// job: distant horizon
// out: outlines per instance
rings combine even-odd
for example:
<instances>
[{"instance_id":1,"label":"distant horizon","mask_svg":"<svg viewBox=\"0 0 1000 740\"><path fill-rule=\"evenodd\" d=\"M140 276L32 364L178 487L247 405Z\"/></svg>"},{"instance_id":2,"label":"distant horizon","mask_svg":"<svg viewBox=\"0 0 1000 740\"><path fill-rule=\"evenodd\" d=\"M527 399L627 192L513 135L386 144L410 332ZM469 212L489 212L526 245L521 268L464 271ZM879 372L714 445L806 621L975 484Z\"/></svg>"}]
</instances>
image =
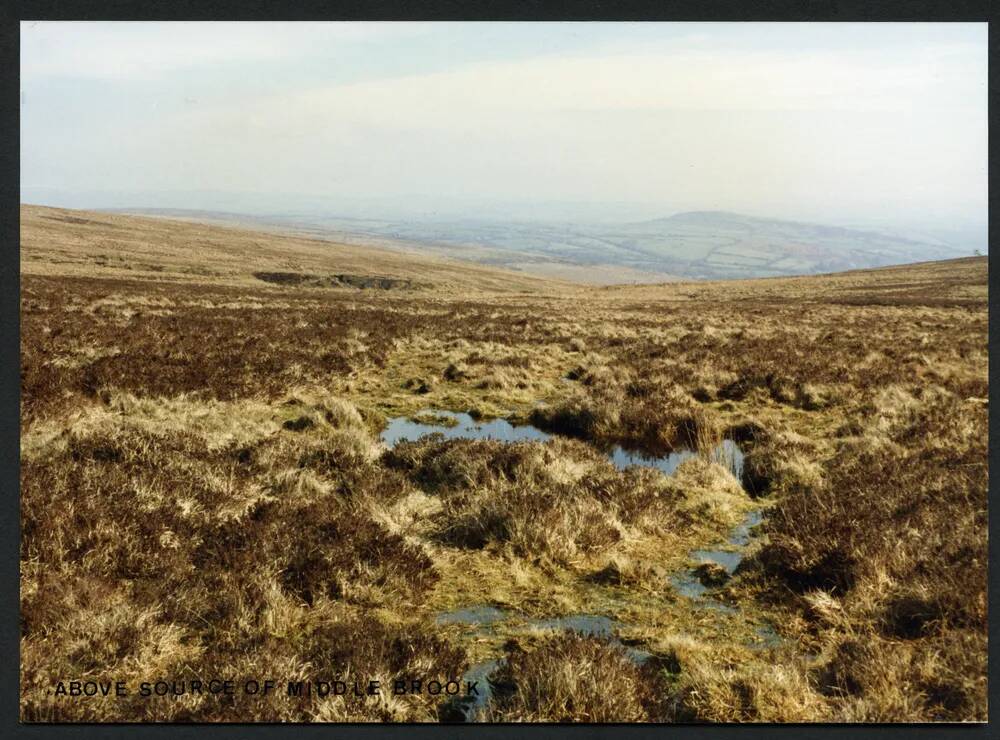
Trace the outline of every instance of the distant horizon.
<instances>
[{"instance_id":1,"label":"distant horizon","mask_svg":"<svg viewBox=\"0 0 1000 740\"><path fill-rule=\"evenodd\" d=\"M466 222L543 224L574 223L597 225L632 224L659 220L690 213L709 213L730 214L767 221L820 225L859 231L881 231L905 238L913 231L927 231L956 249L989 251L988 222L943 225L933 220L903 223L889 220L819 220L798 216L715 208L693 208L675 209L647 203L550 202L541 204L546 216L531 215L540 205L525 201L494 204L477 211L464 203L442 211L398 204L397 208L380 206L378 198L345 200L314 195L304 195L213 192L206 201L205 194L151 193L105 197L28 188L21 193L21 204L91 211L167 211L198 212L265 219L278 216L303 218L319 216L364 222L377 221L428 223ZM401 195L399 201L410 200Z\"/></svg>"},{"instance_id":2,"label":"distant horizon","mask_svg":"<svg viewBox=\"0 0 1000 740\"><path fill-rule=\"evenodd\" d=\"M326 207L315 211L275 212L175 207L128 206L74 209L89 220L105 215L122 215L219 225L269 234L292 234L356 246L387 247L405 252L436 254L469 263L497 266L542 277L557 276L575 282L606 284L655 283L680 279L726 279L823 274L987 255L988 243L968 240L964 234L933 229L902 231L871 225L839 225L764 217L717 210L681 211L649 219L612 222L550 221L474 218L463 212L460 218L395 219L337 216ZM34 208L66 208L44 203L21 203Z\"/></svg>"}]
</instances>

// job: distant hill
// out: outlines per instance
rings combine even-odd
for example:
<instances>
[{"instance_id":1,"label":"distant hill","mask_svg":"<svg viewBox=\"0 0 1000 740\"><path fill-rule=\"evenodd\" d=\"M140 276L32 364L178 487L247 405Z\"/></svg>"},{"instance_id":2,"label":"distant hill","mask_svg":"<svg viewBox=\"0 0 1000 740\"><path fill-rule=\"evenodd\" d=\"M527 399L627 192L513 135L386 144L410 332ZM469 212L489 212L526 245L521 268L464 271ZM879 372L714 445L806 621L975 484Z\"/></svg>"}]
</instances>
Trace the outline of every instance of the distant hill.
<instances>
[{"instance_id":1,"label":"distant hill","mask_svg":"<svg viewBox=\"0 0 1000 740\"><path fill-rule=\"evenodd\" d=\"M966 256L966 253L937 240L921 240L879 232L810 223L757 218L729 212L698 211L682 213L666 218L624 225L609 237L631 251L636 260L659 259L671 272L691 277L759 277L830 272Z\"/></svg>"},{"instance_id":2,"label":"distant hill","mask_svg":"<svg viewBox=\"0 0 1000 740\"><path fill-rule=\"evenodd\" d=\"M562 222L507 222L484 220L405 221L344 218L313 213L241 215L196 211L142 209L141 213L274 228L351 243L377 243L413 251L422 251L538 275L594 283L650 283L681 279L718 279L805 275L968 256L969 252L933 238L922 239L876 231L754 217L722 211L694 211L642 222L597 225Z\"/></svg>"}]
</instances>

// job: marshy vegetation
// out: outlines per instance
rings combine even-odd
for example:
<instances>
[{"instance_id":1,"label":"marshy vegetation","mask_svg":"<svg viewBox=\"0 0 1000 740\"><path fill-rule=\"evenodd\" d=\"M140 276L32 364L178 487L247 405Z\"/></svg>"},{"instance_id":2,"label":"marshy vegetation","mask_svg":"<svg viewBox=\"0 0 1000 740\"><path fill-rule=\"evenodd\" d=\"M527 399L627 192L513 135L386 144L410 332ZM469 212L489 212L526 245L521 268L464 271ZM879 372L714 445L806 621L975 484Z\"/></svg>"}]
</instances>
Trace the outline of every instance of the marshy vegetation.
<instances>
[{"instance_id":1,"label":"marshy vegetation","mask_svg":"<svg viewBox=\"0 0 1000 740\"><path fill-rule=\"evenodd\" d=\"M56 681L260 679L287 681L459 679L476 667L495 684L481 717L498 721L982 721L986 716L987 319L985 258L799 279L585 289L457 267L296 239L121 216L52 220L45 209L26 209L22 226L21 715L26 721L451 721L463 718L450 697L422 692L403 695L110 697L71 701L50 693ZM261 281L250 272L391 277L412 283L393 290ZM501 419L542 430L511 441L467 438L462 427ZM669 470L623 464L614 449L662 457L684 449L701 450ZM440 436L382 438L394 418L436 426ZM465 608L504 615L486 629L439 618ZM733 572L701 563L698 551L733 550ZM736 470L710 453L726 439L745 455ZM574 615L589 615L608 628L588 633L566 631ZM748 518L762 522L737 544L725 543ZM693 595L682 584L694 577L710 598Z\"/></svg>"}]
</instances>

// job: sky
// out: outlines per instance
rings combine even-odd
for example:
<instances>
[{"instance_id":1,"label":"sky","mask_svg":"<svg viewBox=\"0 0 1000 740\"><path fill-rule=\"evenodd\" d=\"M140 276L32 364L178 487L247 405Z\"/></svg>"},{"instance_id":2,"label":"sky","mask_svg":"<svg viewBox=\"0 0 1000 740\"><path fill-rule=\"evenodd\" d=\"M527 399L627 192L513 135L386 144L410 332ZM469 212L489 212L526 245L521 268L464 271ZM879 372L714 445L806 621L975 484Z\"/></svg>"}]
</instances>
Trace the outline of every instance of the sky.
<instances>
[{"instance_id":1,"label":"sky","mask_svg":"<svg viewBox=\"0 0 1000 740\"><path fill-rule=\"evenodd\" d=\"M987 209L987 24L527 23L260 23L28 22L21 24L21 200L77 207L151 206L262 211L324 210L336 215L435 216L609 219L653 218L687 210L728 210L761 216L841 223L888 223L985 228Z\"/></svg>"}]
</instances>

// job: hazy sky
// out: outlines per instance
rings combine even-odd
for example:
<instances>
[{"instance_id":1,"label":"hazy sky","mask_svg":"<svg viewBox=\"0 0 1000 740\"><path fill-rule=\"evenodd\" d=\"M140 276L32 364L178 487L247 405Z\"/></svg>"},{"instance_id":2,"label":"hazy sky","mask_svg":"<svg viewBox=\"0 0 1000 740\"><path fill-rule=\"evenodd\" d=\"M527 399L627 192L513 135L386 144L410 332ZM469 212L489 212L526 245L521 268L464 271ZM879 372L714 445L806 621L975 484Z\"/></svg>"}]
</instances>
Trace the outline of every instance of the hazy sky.
<instances>
[{"instance_id":1,"label":"hazy sky","mask_svg":"<svg viewBox=\"0 0 1000 740\"><path fill-rule=\"evenodd\" d=\"M451 210L493 203L595 203L595 215L614 210L664 215L687 209L725 209L779 217L842 221L868 219L985 221L987 205L987 24L269 23L24 22L21 28L22 195L49 192L88 199L88 205L154 205L155 193L173 193L162 204L216 207L207 191L244 194L251 202L295 205L297 193L318 196L332 207L371 198Z\"/></svg>"}]
</instances>

